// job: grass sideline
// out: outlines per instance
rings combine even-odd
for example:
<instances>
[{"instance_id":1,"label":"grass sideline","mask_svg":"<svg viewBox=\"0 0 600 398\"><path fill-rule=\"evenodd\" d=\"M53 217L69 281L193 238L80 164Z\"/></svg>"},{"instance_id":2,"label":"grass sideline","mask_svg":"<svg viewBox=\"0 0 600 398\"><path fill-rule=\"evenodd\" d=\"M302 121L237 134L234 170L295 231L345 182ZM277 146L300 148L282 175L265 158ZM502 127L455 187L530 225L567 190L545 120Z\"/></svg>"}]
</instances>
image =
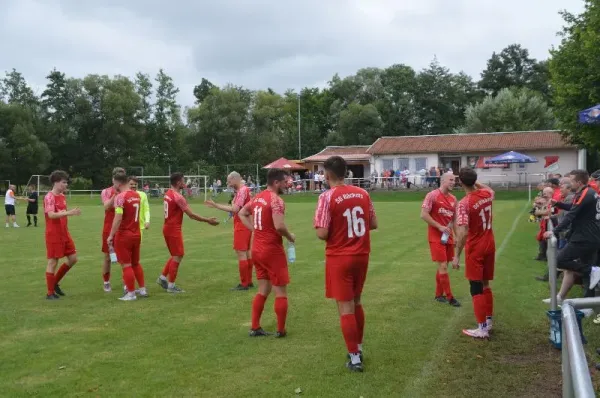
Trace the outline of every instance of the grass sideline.
<instances>
[{"instance_id":1,"label":"grass sideline","mask_svg":"<svg viewBox=\"0 0 600 398\"><path fill-rule=\"evenodd\" d=\"M161 201L152 201L152 229L144 235L142 259L151 298L132 303L118 302L116 293L102 293L99 244L103 213L97 199L74 197L68 204L82 206L82 217L70 219L70 226L81 260L61 284L68 296L57 302L45 302L43 273L45 264L43 228L2 229L0 247L6 262L1 282L0 343L4 358L0 363L0 391L7 396L190 396L230 397L253 396L277 397L294 396L298 387L306 397L380 397L384 396L465 397L485 392L489 397L560 397L560 354L548 344L548 323L541 299L548 296L547 286L532 279L544 269L533 260L535 225L526 222L525 200L497 200L494 211L494 227L499 247L519 214L516 228L497 261L497 279L493 285L496 301L496 328L492 341L478 342L462 336L459 329L475 325L467 285L462 271L450 273L454 292L464 305L460 310L433 302L434 267L429 260L425 224L418 218L421 193L383 196L373 195L381 226L373 235L373 250L364 299L367 324L365 335L366 373L350 375L344 367L344 346L334 305L323 297L323 246L315 239L311 224L317 195L286 196L288 224L298 237L297 262L291 266L289 337L281 340L247 338L252 292L229 292L229 288L237 283L237 268L231 246L231 223L213 228L185 219L186 256L177 279L188 293L177 297L167 296L154 282L168 255L160 233L162 209ZM266 305L263 326L271 330L275 324L271 297ZM583 325L590 343L598 338L597 328L587 319ZM205 209L197 199L191 204L198 213L223 217L227 215ZM120 270L114 269L113 282L120 287ZM17 213L21 216L25 206L18 206Z\"/></svg>"}]
</instances>

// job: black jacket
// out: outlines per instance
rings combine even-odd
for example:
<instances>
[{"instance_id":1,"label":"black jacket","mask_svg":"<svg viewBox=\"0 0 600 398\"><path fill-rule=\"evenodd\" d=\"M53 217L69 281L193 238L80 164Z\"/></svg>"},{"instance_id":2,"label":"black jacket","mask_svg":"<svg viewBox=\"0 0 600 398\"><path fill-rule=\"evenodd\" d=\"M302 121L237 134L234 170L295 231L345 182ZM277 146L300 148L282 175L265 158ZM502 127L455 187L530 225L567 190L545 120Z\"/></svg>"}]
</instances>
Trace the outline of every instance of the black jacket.
<instances>
[{"instance_id":1,"label":"black jacket","mask_svg":"<svg viewBox=\"0 0 600 398\"><path fill-rule=\"evenodd\" d=\"M576 193L572 204L560 202L555 206L568 212L559 224L553 231L556 237L570 227L571 231L569 241L574 242L594 244L600 244L600 199L592 187L586 186L580 191Z\"/></svg>"}]
</instances>

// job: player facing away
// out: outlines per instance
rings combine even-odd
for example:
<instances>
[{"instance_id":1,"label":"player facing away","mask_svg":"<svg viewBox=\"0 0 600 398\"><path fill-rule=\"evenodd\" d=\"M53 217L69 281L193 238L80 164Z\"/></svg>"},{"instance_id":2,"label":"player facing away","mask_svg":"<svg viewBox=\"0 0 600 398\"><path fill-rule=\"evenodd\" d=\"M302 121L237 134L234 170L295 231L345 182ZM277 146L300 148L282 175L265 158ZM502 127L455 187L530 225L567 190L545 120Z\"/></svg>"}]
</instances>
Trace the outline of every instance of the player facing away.
<instances>
[{"instance_id":1,"label":"player facing away","mask_svg":"<svg viewBox=\"0 0 600 398\"><path fill-rule=\"evenodd\" d=\"M451 173L446 173L441 176L440 187L428 193L423 202L421 210L421 219L425 221L428 225L428 239L432 261L437 264L436 281L435 300L441 303L448 303L455 307L460 307L460 303L454 298L451 289L448 271L448 265L452 262L454 255L454 242L452 234L452 222L454 218L456 203L456 197L451 192L455 184L455 176Z\"/></svg>"},{"instance_id":2,"label":"player facing away","mask_svg":"<svg viewBox=\"0 0 600 398\"><path fill-rule=\"evenodd\" d=\"M234 214L234 229L233 248L237 255L240 280L239 284L230 290L247 290L253 286L252 279L253 269L253 265L250 247L252 236L252 232L241 222L238 213L251 199L250 189L243 183L240 174L234 171L230 173L227 179L227 185L235 190L235 195L232 201L231 205L218 204L211 200L204 202L209 207L214 208Z\"/></svg>"},{"instance_id":3,"label":"player facing away","mask_svg":"<svg viewBox=\"0 0 600 398\"><path fill-rule=\"evenodd\" d=\"M204 222L214 226L220 224L215 217L209 218L198 215L193 212L180 192L185 186L185 181L183 173L175 172L170 177L170 183L171 187L164 195L164 217L163 234L165 242L171 256L165 265L161 274L156 282L169 293L181 293L185 292L175 285L175 281L177 276L179 266L184 256L184 248L182 230L183 214L185 213L189 218L200 222Z\"/></svg>"},{"instance_id":4,"label":"player facing away","mask_svg":"<svg viewBox=\"0 0 600 398\"><path fill-rule=\"evenodd\" d=\"M123 278L127 292L123 297L118 300L127 301L136 300L135 281L139 286L139 294L143 297L148 297L145 285L143 269L140 263L140 251L141 235L139 218L141 207L141 200L139 194L135 191L129 189L128 178L125 173L117 173L113 177L118 194L114 200L115 215L107 241L107 246L113 246L119 263L122 268Z\"/></svg>"},{"instance_id":5,"label":"player facing away","mask_svg":"<svg viewBox=\"0 0 600 398\"><path fill-rule=\"evenodd\" d=\"M377 228L377 219L369 194L361 188L343 184L346 173L346 161L337 155L326 160L324 164L324 175L330 189L320 195L314 220L317 238L326 241L325 262L326 298L336 299L340 320L341 328L348 352L348 361L346 365L350 371L363 372L362 355L362 347L365 322L365 314L360 300L367 274L370 251L370 231Z\"/></svg>"},{"instance_id":6,"label":"player facing away","mask_svg":"<svg viewBox=\"0 0 600 398\"><path fill-rule=\"evenodd\" d=\"M288 309L287 286L290 282L286 255L282 237L286 238L291 243L295 243L295 236L288 229L285 223L285 205L280 196L285 190L287 173L283 170L270 169L267 174L267 189L254 197L250 202L246 204L238 214L244 225L253 232L252 253L258 284L258 292L253 299L251 315L252 325L248 336L255 337L271 335L262 329L260 322L265 303L272 289L275 293L274 311L277 318L277 328L276 337L284 337L288 334L285 327Z\"/></svg>"},{"instance_id":7,"label":"player facing away","mask_svg":"<svg viewBox=\"0 0 600 398\"><path fill-rule=\"evenodd\" d=\"M492 225L492 205L494 197L494 192L490 187L478 182L476 172L470 168L462 168L459 173L460 181L467 195L458 204L456 212L456 254L453 260L453 267L458 268L462 251L466 244L465 267L466 276L469 281L475 315L478 325L477 329L463 329L463 334L477 338L487 339L492 328L493 304L493 296L489 281L494 279L495 255L495 243Z\"/></svg>"},{"instance_id":8,"label":"player facing away","mask_svg":"<svg viewBox=\"0 0 600 398\"><path fill-rule=\"evenodd\" d=\"M110 281L111 265L107 240L109 234L112 227L115 214L114 201L118 193L114 176L117 174L124 174L125 170L120 167L115 167L112 172L113 180L112 179L113 185L105 189L101 193L101 198L105 213L101 240L101 249L104 254L102 267L103 283L103 288L105 292L111 292L112 290Z\"/></svg>"},{"instance_id":9,"label":"player facing away","mask_svg":"<svg viewBox=\"0 0 600 398\"><path fill-rule=\"evenodd\" d=\"M38 221L38 204L39 198L38 193L35 189L35 185L31 184L28 188L29 192L27 200L28 202L26 213L27 220L28 222L27 227L32 225L31 221L31 217L33 217L33 223L34 227L37 227Z\"/></svg>"},{"instance_id":10,"label":"player facing away","mask_svg":"<svg viewBox=\"0 0 600 398\"><path fill-rule=\"evenodd\" d=\"M44 212L46 224L45 231L45 237L47 257L48 261L46 270L47 300L53 300L65 295L59 287L59 283L66 274L77 262L76 248L68 230L68 226L67 217L74 216L78 216L82 213L78 207L67 211L66 199L64 193L67 189L69 176L65 171L56 170L50 176L50 181L53 186L52 190L45 195L44 202ZM58 261L58 260L66 256L67 261L63 263L55 274Z\"/></svg>"}]
</instances>

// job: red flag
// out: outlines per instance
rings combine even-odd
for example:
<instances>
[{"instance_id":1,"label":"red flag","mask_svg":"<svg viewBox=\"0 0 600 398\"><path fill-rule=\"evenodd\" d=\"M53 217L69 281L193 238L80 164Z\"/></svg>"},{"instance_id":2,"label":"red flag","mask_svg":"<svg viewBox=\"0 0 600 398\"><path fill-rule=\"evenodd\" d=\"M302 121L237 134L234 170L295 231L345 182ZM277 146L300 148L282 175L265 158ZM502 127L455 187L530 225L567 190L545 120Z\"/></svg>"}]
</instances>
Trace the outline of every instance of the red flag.
<instances>
[{"instance_id":1,"label":"red flag","mask_svg":"<svg viewBox=\"0 0 600 398\"><path fill-rule=\"evenodd\" d=\"M544 167L546 168L552 165L553 164L558 162L559 158L559 156L546 156L544 157L545 161L545 165Z\"/></svg>"}]
</instances>

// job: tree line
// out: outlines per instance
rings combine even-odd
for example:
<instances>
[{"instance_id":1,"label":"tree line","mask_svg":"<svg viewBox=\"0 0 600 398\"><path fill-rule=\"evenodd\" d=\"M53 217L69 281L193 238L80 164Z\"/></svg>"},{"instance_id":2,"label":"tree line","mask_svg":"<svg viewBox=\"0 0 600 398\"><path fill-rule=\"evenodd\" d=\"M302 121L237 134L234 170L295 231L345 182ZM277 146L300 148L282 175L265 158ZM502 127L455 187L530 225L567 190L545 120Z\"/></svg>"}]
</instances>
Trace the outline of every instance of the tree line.
<instances>
[{"instance_id":1,"label":"tree line","mask_svg":"<svg viewBox=\"0 0 600 398\"><path fill-rule=\"evenodd\" d=\"M88 180L95 189L110 181L110 171L114 165L144 167L146 175L165 175L169 170L194 171L210 174L215 165L267 163L281 156L295 159L316 153L326 145L372 144L380 136L392 136L562 128L578 143L597 146L600 142L594 126L582 127L575 124L576 111L600 103L598 84L600 27L598 7L590 0L585 13L577 17L564 12L565 26L562 45L551 52L551 59L538 61L530 56L528 50L515 43L491 56L478 81L463 73L453 73L434 59L426 69L416 71L408 65L397 64L384 68L364 68L347 77L333 76L325 88L305 88L298 92L288 90L280 94L271 89L253 90L231 84L219 87L203 77L194 88L195 105L184 108L176 101L179 90L166 72L161 70L154 76L138 72L133 78L122 76L88 75L82 78L70 77L55 69L48 73L43 93L36 95L21 73L13 69L0 80L0 177L23 183L33 174L44 174L56 168L66 169L71 175ZM298 122L299 110L302 145L298 153Z\"/></svg>"}]
</instances>

